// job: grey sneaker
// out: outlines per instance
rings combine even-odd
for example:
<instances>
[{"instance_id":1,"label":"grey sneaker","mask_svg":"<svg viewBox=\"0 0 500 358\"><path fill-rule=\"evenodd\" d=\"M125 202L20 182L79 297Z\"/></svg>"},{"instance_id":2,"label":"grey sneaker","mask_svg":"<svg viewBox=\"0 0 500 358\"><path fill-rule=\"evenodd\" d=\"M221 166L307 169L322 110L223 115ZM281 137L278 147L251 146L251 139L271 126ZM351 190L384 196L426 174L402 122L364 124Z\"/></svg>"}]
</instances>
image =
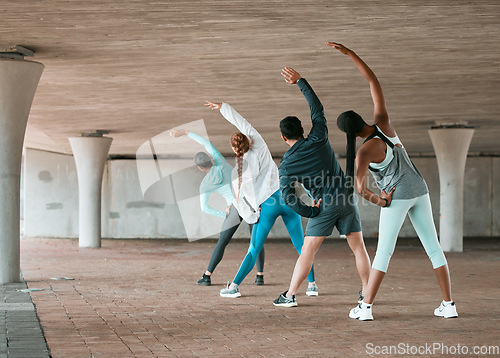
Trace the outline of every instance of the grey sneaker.
<instances>
[{"instance_id":1,"label":"grey sneaker","mask_svg":"<svg viewBox=\"0 0 500 358\"><path fill-rule=\"evenodd\" d=\"M306 293L307 296L318 296L319 294L317 285L314 282L310 284L309 283Z\"/></svg>"},{"instance_id":2,"label":"grey sneaker","mask_svg":"<svg viewBox=\"0 0 500 358\"><path fill-rule=\"evenodd\" d=\"M255 283L253 284L260 286L260 285L264 285L264 276L262 275L257 275L255 281Z\"/></svg>"},{"instance_id":3,"label":"grey sneaker","mask_svg":"<svg viewBox=\"0 0 500 358\"><path fill-rule=\"evenodd\" d=\"M273 301L273 305L275 306L286 307L296 307L297 305L295 295L292 295L292 296L288 298L286 297L287 291L285 291L285 292L278 297L278 298Z\"/></svg>"},{"instance_id":4,"label":"grey sneaker","mask_svg":"<svg viewBox=\"0 0 500 358\"><path fill-rule=\"evenodd\" d=\"M241 296L237 285L234 289L231 289L229 288L230 284L228 281L226 288L220 290L220 296L223 297L236 298Z\"/></svg>"}]
</instances>

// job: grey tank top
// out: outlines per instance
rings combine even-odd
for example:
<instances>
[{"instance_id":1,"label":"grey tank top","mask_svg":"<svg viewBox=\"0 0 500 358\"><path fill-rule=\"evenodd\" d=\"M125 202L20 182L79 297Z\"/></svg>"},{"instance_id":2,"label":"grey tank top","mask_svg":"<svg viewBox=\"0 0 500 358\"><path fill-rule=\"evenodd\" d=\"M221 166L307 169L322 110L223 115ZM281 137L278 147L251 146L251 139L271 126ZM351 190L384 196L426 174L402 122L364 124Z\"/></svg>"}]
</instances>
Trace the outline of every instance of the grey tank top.
<instances>
[{"instance_id":1,"label":"grey tank top","mask_svg":"<svg viewBox=\"0 0 500 358\"><path fill-rule=\"evenodd\" d=\"M393 151L393 158L389 164L384 169L378 170L369 166L370 172L374 178L378 188L388 193L395 187L396 189L393 194L393 200L403 200L412 199L424 195L428 193L428 188L425 181L419 171L411 161L405 149L395 145L375 126L375 132L366 139L365 143L375 137L382 139Z\"/></svg>"}]
</instances>

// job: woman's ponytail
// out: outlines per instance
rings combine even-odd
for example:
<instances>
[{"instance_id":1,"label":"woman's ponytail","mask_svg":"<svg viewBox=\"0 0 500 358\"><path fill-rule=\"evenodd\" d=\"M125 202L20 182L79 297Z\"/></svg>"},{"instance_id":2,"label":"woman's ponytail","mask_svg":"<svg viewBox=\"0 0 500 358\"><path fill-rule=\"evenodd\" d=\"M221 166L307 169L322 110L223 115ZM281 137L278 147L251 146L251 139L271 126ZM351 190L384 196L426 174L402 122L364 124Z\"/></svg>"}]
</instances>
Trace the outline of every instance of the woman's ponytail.
<instances>
[{"instance_id":1,"label":"woman's ponytail","mask_svg":"<svg viewBox=\"0 0 500 358\"><path fill-rule=\"evenodd\" d=\"M337 125L340 130L346 133L347 140L346 149L346 170L347 182L346 184L349 196L354 190L354 172L356 153L356 135L362 131L366 123L359 114L351 110L340 114L337 120Z\"/></svg>"},{"instance_id":2,"label":"woman's ponytail","mask_svg":"<svg viewBox=\"0 0 500 358\"><path fill-rule=\"evenodd\" d=\"M231 136L230 141L231 146L235 149L237 167L238 179L238 187L237 200L239 200L240 195L240 191L242 183L243 163L243 155L250 150L250 142L247 136L241 133L236 133Z\"/></svg>"}]
</instances>

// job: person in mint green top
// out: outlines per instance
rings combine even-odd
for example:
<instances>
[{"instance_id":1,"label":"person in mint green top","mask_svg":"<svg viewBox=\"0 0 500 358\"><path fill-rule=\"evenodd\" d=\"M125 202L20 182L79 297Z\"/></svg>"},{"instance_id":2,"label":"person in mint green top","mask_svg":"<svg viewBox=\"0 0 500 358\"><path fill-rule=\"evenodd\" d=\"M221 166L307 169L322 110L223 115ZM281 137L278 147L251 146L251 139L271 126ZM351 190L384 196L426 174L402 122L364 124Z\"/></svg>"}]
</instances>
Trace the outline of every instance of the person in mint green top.
<instances>
[{"instance_id":1,"label":"person in mint green top","mask_svg":"<svg viewBox=\"0 0 500 358\"><path fill-rule=\"evenodd\" d=\"M233 198L231 188L231 173L233 169L231 166L209 140L199 135L192 132L188 132L187 136L202 145L214 159L215 165L212 165L210 158L205 152L199 152L195 157L195 161L198 167L203 171L207 173L200 186L200 203L202 211L207 214L224 218L226 217L226 212L212 208L209 204L209 197L210 193L215 192L223 196L226 201L228 207L232 204Z\"/></svg>"},{"instance_id":2,"label":"person in mint green top","mask_svg":"<svg viewBox=\"0 0 500 358\"><path fill-rule=\"evenodd\" d=\"M202 145L205 149L213 158L214 163L206 152L199 152L194 156L195 163L199 169L206 174L200 186L200 202L201 210L207 214L220 217L225 219L221 231L219 239L213 253L206 272L198 282L199 285L211 286L211 275L222 258L226 247L230 241L242 221L242 220L233 204L233 198L231 184L231 175L233 168L225 159L222 155L208 139L195 133L181 129L170 131L170 135L175 138L183 136L186 136ZM226 202L227 207L225 212L214 208L209 205L209 197L211 193L217 193L223 196ZM255 285L263 285L263 271L265 254L263 249L257 259L257 277L255 281ZM252 229L252 225L250 225L250 233Z\"/></svg>"}]
</instances>

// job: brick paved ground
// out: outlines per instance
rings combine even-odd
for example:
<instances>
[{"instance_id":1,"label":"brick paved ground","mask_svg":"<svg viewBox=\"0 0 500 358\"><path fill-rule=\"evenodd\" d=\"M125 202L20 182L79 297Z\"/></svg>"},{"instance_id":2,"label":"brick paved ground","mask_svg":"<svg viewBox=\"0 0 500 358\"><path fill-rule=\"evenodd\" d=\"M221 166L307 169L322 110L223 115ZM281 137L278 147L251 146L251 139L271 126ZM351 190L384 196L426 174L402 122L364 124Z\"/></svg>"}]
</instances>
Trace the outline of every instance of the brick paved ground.
<instances>
[{"instance_id":1,"label":"brick paved ground","mask_svg":"<svg viewBox=\"0 0 500 358\"><path fill-rule=\"evenodd\" d=\"M29 293L24 291L27 287L25 282L15 283L0 285L0 358L48 358L49 354L47 345Z\"/></svg>"},{"instance_id":2,"label":"brick paved ground","mask_svg":"<svg viewBox=\"0 0 500 358\"><path fill-rule=\"evenodd\" d=\"M29 287L46 289L31 293L53 357L301 357L365 357L378 346L403 344L415 349L426 344L442 343L452 350L458 346L492 345L500 346L500 306L496 301L500 294L500 247L498 240L477 245L463 253L447 255L451 267L454 298L461 318L448 320L433 317L433 311L441 301L440 292L429 261L420 247L413 244L398 248L373 308L375 322L361 322L349 319L348 312L354 306L360 286L353 259L345 242L331 240L322 246L316 260L316 276L321 295L315 298L305 296L306 285L302 285L298 299L299 307L290 309L273 307L272 300L287 287L296 258L292 245L287 240L266 242L265 286L253 286L255 270L241 285L242 298L236 299L221 298L218 293L226 281L232 279L247 248L247 241L234 241L227 248L225 257L215 272L212 287L198 287L195 282L205 270L214 243L205 241L190 243L183 241L104 240L102 249L79 249L76 240L23 239L22 244L22 270ZM76 280L53 281L51 277L71 277ZM373 242L369 247L370 257L374 255Z\"/></svg>"}]
</instances>

